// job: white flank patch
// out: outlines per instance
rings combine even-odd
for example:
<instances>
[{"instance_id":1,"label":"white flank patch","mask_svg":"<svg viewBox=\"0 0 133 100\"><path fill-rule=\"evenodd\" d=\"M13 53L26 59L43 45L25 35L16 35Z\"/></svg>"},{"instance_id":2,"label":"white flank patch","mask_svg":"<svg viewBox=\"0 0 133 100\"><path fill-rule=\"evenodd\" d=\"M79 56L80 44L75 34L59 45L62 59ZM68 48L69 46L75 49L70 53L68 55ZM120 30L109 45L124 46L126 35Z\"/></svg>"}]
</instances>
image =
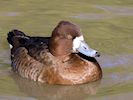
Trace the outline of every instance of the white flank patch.
<instances>
[{"instance_id":1,"label":"white flank patch","mask_svg":"<svg viewBox=\"0 0 133 100\"><path fill-rule=\"evenodd\" d=\"M84 41L84 38L82 34L81 36L77 37L73 40L73 52L77 52L76 49L79 48L81 42Z\"/></svg>"},{"instance_id":2,"label":"white flank patch","mask_svg":"<svg viewBox=\"0 0 133 100\"><path fill-rule=\"evenodd\" d=\"M10 43L9 46L11 50L13 47Z\"/></svg>"}]
</instances>

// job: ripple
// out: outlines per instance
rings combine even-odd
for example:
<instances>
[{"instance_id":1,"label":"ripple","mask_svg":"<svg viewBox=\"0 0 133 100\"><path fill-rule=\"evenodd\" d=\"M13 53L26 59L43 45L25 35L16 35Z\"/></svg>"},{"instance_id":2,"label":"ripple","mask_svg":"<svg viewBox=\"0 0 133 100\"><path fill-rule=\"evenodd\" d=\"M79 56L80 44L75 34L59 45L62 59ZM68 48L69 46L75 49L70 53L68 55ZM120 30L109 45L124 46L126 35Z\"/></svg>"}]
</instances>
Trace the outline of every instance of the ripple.
<instances>
[{"instance_id":1,"label":"ripple","mask_svg":"<svg viewBox=\"0 0 133 100\"><path fill-rule=\"evenodd\" d=\"M124 55L120 54L122 55L117 55L113 56L105 55L101 57L98 59L100 63L101 66L104 67L109 67L122 66L129 65L133 65L133 60L132 62L133 56L133 55L129 55L123 54Z\"/></svg>"},{"instance_id":2,"label":"ripple","mask_svg":"<svg viewBox=\"0 0 133 100\"><path fill-rule=\"evenodd\" d=\"M18 12L2 12L1 11L0 16L9 16L10 17L19 16L21 14Z\"/></svg>"},{"instance_id":3,"label":"ripple","mask_svg":"<svg viewBox=\"0 0 133 100\"><path fill-rule=\"evenodd\" d=\"M108 12L122 15L133 15L133 7L128 7L124 6L126 7L120 6L113 6L99 5L94 5L94 7L105 11Z\"/></svg>"},{"instance_id":4,"label":"ripple","mask_svg":"<svg viewBox=\"0 0 133 100\"><path fill-rule=\"evenodd\" d=\"M116 6L112 6L98 5L93 5L94 7L104 11L104 13L98 13L100 14L96 13L81 13L77 15L70 16L70 17L80 19L88 19L89 21L89 19L93 20L106 19L115 18L120 17L133 16L133 7L128 7Z\"/></svg>"},{"instance_id":5,"label":"ripple","mask_svg":"<svg viewBox=\"0 0 133 100\"><path fill-rule=\"evenodd\" d=\"M30 97L25 97L13 96L0 96L0 100L37 100L37 99Z\"/></svg>"}]
</instances>

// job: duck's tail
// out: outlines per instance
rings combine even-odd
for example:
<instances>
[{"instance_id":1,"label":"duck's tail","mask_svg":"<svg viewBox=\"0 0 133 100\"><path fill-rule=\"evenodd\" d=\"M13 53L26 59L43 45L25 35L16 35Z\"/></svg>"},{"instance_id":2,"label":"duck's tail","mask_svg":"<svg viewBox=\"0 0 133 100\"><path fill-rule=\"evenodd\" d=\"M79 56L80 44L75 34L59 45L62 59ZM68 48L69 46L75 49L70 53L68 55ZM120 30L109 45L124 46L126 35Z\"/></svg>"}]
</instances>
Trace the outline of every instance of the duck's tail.
<instances>
[{"instance_id":1,"label":"duck's tail","mask_svg":"<svg viewBox=\"0 0 133 100\"><path fill-rule=\"evenodd\" d=\"M22 32L18 30L15 29L11 31L7 34L7 40L9 44L10 48L15 47L17 47L23 44L25 39L27 38L28 40L28 36L27 36Z\"/></svg>"}]
</instances>

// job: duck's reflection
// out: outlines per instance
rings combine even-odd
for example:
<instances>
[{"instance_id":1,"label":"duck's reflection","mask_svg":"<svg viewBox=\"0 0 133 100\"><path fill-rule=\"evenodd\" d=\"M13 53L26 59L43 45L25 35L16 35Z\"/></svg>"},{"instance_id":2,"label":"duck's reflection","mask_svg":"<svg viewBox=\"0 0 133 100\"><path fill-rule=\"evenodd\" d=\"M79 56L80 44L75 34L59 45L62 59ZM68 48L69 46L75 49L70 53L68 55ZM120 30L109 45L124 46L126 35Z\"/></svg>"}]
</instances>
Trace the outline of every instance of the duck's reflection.
<instances>
[{"instance_id":1,"label":"duck's reflection","mask_svg":"<svg viewBox=\"0 0 133 100\"><path fill-rule=\"evenodd\" d=\"M100 81L95 82L88 84L78 85L70 86L54 85L43 84L28 80L20 77L20 76L12 74L12 78L13 78L15 82L18 86L21 92L23 92L27 95L31 97L34 97L40 100L83 100L88 97L90 96L88 95L95 95L97 93L100 82Z\"/></svg>"}]
</instances>

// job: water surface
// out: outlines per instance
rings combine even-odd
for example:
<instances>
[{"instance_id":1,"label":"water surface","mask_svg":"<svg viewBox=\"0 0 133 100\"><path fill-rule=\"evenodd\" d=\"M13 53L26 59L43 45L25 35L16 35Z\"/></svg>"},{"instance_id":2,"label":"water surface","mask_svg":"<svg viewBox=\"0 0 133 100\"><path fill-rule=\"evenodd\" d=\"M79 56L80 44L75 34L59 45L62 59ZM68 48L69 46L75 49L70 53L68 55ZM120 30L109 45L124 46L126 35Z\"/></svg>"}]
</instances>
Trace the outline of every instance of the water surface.
<instances>
[{"instance_id":1,"label":"water surface","mask_svg":"<svg viewBox=\"0 0 133 100\"><path fill-rule=\"evenodd\" d=\"M132 100L133 96L133 34L133 0L114 0L110 1L106 0L60 0L55 0L51 2L47 0L1 0L0 7L1 5L0 14L0 67L0 100L62 100L117 100L126 100ZM25 79L13 74L10 67L10 51L6 39L6 33L12 29L19 29L25 32L29 35L42 36L50 36L52 30L60 20L66 20L71 21L81 26L85 39L90 46L100 51L102 56L99 58L97 58L102 68L103 72L103 76L102 80L92 83L80 85L72 86L68 86L52 85L42 84Z\"/></svg>"}]
</instances>

